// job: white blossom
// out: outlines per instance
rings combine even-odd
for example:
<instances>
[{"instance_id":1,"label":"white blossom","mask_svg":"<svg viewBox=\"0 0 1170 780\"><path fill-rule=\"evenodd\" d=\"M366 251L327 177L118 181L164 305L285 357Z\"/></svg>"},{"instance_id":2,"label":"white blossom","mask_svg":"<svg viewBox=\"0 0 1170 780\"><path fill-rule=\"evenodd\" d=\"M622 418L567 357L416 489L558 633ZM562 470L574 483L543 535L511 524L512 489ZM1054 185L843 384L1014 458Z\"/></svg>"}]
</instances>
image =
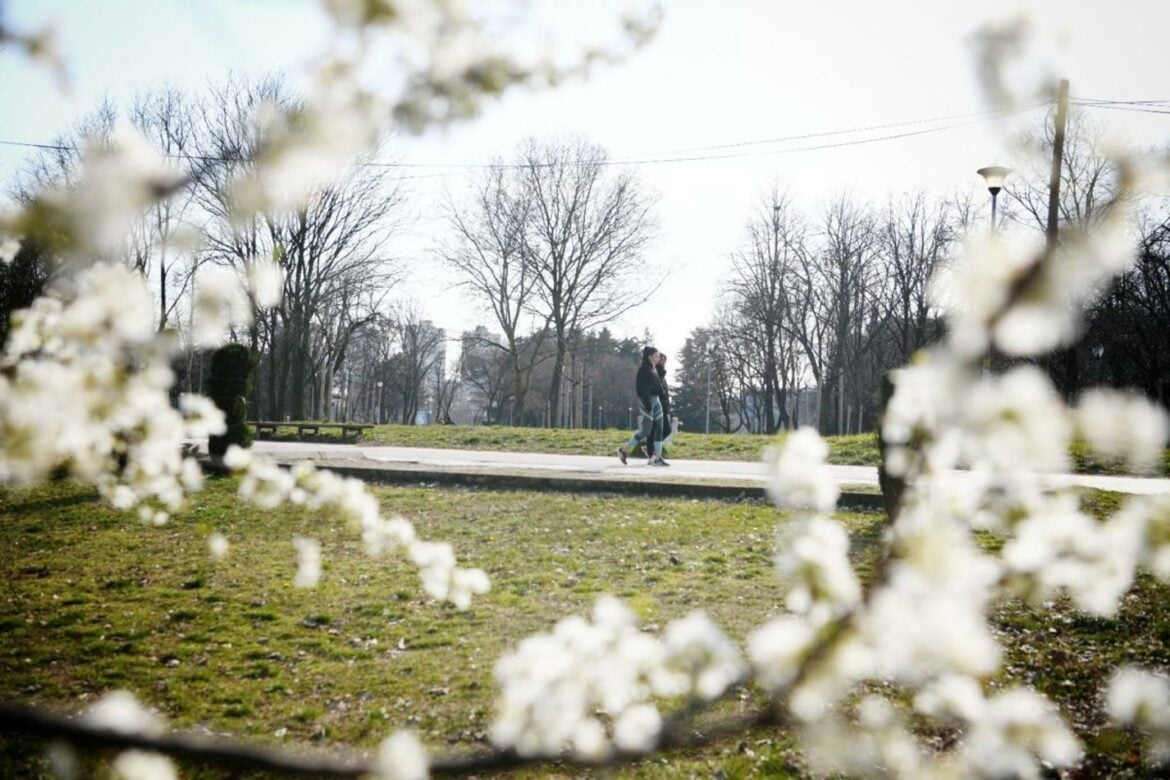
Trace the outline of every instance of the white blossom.
<instances>
[{"instance_id":1,"label":"white blossom","mask_svg":"<svg viewBox=\"0 0 1170 780\"><path fill-rule=\"evenodd\" d=\"M971 235L964 247L961 261L946 266L931 280L930 301L946 312L950 332L947 346L960 357L971 357L983 354L991 343L990 327L992 318L1006 303L1013 283L1035 259L1041 248L1037 242L1021 240L1001 232Z\"/></svg>"},{"instance_id":2,"label":"white blossom","mask_svg":"<svg viewBox=\"0 0 1170 780\"><path fill-rule=\"evenodd\" d=\"M645 751L656 739L661 720L652 701L655 679L661 683L678 670L666 668L668 655L662 643L638 630L633 613L618 600L604 596L596 601L591 620L576 616L559 621L551 633L530 636L497 662L495 676L500 691L490 737L497 746L514 749L523 756L557 756L568 750L585 760L598 760L608 754L610 745L625 751ZM614 730L612 736L606 737L596 716L600 712L610 717Z\"/></svg>"},{"instance_id":3,"label":"white blossom","mask_svg":"<svg viewBox=\"0 0 1170 780\"><path fill-rule=\"evenodd\" d=\"M160 193L176 187L182 180L182 175L146 141L138 131L127 125L118 125L108 140L91 140L87 145L75 178L69 186L43 192L41 198L64 216L70 228L76 256L82 258L115 258L121 252L132 225L146 206L155 201Z\"/></svg>"},{"instance_id":4,"label":"white blossom","mask_svg":"<svg viewBox=\"0 0 1170 780\"><path fill-rule=\"evenodd\" d=\"M252 309L241 280L228 268L213 267L200 274L193 300L193 325L192 342L199 347L218 346L227 336L231 325L248 326L252 320Z\"/></svg>"},{"instance_id":5,"label":"white blossom","mask_svg":"<svg viewBox=\"0 0 1170 780\"><path fill-rule=\"evenodd\" d=\"M1138 470L1150 470L1160 461L1170 430L1165 412L1140 396L1107 389L1093 389L1085 392L1081 395L1076 412L1078 430L1093 450L1106 456L1121 459Z\"/></svg>"},{"instance_id":6,"label":"white blossom","mask_svg":"<svg viewBox=\"0 0 1170 780\"><path fill-rule=\"evenodd\" d=\"M1025 519L1017 524L1014 538L1005 545L1002 556L1011 573L1024 576L1034 598L1043 599L1060 590L1067 590L1082 608L1099 615L1112 615L1116 610L1121 596L1129 589L1141 554L1145 528L1143 516L1130 513L1120 514L1101 524L1081 512L1075 495L1066 494L1034 501Z\"/></svg>"},{"instance_id":7,"label":"white blossom","mask_svg":"<svg viewBox=\"0 0 1170 780\"><path fill-rule=\"evenodd\" d=\"M957 675L946 675L924 686L914 698L914 708L919 712L939 720L962 723L971 722L982 716L985 709L985 698L979 682L972 677Z\"/></svg>"},{"instance_id":8,"label":"white blossom","mask_svg":"<svg viewBox=\"0 0 1170 780\"><path fill-rule=\"evenodd\" d=\"M207 397L185 393L180 396L179 406L186 419L186 436L193 438L203 438L213 435L223 435L226 431L226 421L224 413Z\"/></svg>"},{"instance_id":9,"label":"white blossom","mask_svg":"<svg viewBox=\"0 0 1170 780\"><path fill-rule=\"evenodd\" d=\"M315 540L304 537L294 536L293 543L297 552L297 570L294 582L295 586L301 588L311 588L316 586L321 575L320 544Z\"/></svg>"},{"instance_id":10,"label":"white blossom","mask_svg":"<svg viewBox=\"0 0 1170 780\"><path fill-rule=\"evenodd\" d=\"M771 620L753 632L748 641L748 654L755 670L756 677L763 686L770 689L778 689L789 683L794 677L815 637L815 629L808 621L793 617L783 617Z\"/></svg>"},{"instance_id":11,"label":"white blossom","mask_svg":"<svg viewBox=\"0 0 1170 780\"><path fill-rule=\"evenodd\" d=\"M270 261L259 259L249 264L247 273L250 292L258 307L270 308L279 304L283 293L284 273L280 266Z\"/></svg>"},{"instance_id":12,"label":"white blossom","mask_svg":"<svg viewBox=\"0 0 1170 780\"><path fill-rule=\"evenodd\" d=\"M213 559L220 560L224 558L228 554L230 547L230 543L225 535L218 533L213 533L208 540L210 554Z\"/></svg>"},{"instance_id":13,"label":"white blossom","mask_svg":"<svg viewBox=\"0 0 1170 780\"><path fill-rule=\"evenodd\" d=\"M245 469L250 465L252 458L251 451L236 444L230 444L225 451L223 458L223 464L233 471L240 471Z\"/></svg>"},{"instance_id":14,"label":"white blossom","mask_svg":"<svg viewBox=\"0 0 1170 780\"><path fill-rule=\"evenodd\" d=\"M9 264L13 262L19 251L21 243L20 238L4 235L0 235L0 264Z\"/></svg>"},{"instance_id":15,"label":"white blossom","mask_svg":"<svg viewBox=\"0 0 1170 780\"><path fill-rule=\"evenodd\" d=\"M616 718L614 726L614 742L617 748L625 752L642 753L651 751L655 747L662 722L661 717L656 707L650 704L639 704L626 709Z\"/></svg>"},{"instance_id":16,"label":"white blossom","mask_svg":"<svg viewBox=\"0 0 1170 780\"><path fill-rule=\"evenodd\" d=\"M111 766L113 777L119 780L178 780L179 775L176 766L170 758L161 754L134 749L121 752L115 758Z\"/></svg>"},{"instance_id":17,"label":"white blossom","mask_svg":"<svg viewBox=\"0 0 1170 780\"><path fill-rule=\"evenodd\" d=\"M1048 700L1033 691L1022 688L1011 688L988 700L978 718L972 721L960 750L979 777L995 778L1006 777L1036 778L1040 776L1038 760L1057 767L1074 766L1080 760L1081 748L1079 742L1062 720Z\"/></svg>"},{"instance_id":18,"label":"white blossom","mask_svg":"<svg viewBox=\"0 0 1170 780\"><path fill-rule=\"evenodd\" d=\"M125 690L117 690L106 694L87 709L83 716L83 720L90 725L115 731L123 734L157 736L165 732L166 724L162 718L142 705L133 694Z\"/></svg>"},{"instance_id":19,"label":"white blossom","mask_svg":"<svg viewBox=\"0 0 1170 780\"><path fill-rule=\"evenodd\" d=\"M1005 473L1065 471L1068 467L1068 449L1072 428L1066 409L1047 376L1033 366L1021 366L998 377L983 377L972 385L963 397L961 424L964 430L962 458L974 466L991 468Z\"/></svg>"},{"instance_id":20,"label":"white blossom","mask_svg":"<svg viewBox=\"0 0 1170 780\"><path fill-rule=\"evenodd\" d=\"M456 568L451 576L451 586L449 590L448 598L455 607L460 610L466 610L470 607L472 596L486 594L490 589L490 581L486 573L481 569L476 568L468 569L462 569Z\"/></svg>"},{"instance_id":21,"label":"white blossom","mask_svg":"<svg viewBox=\"0 0 1170 780\"><path fill-rule=\"evenodd\" d=\"M705 613L693 612L684 618L669 623L663 635L662 642L665 653L663 664L666 675L661 676L667 679L655 680L655 691L660 695L690 695L709 701L717 698L730 686L739 680L744 672L744 664L739 649Z\"/></svg>"},{"instance_id":22,"label":"white blossom","mask_svg":"<svg viewBox=\"0 0 1170 780\"><path fill-rule=\"evenodd\" d=\"M1155 765L1170 763L1170 680L1164 672L1155 672L1130 666L1122 666L1115 671L1106 691L1106 707L1110 718L1119 725L1136 727L1145 733L1149 739L1146 758L1148 763Z\"/></svg>"},{"instance_id":23,"label":"white blossom","mask_svg":"<svg viewBox=\"0 0 1170 780\"><path fill-rule=\"evenodd\" d=\"M778 536L778 551L775 558L776 570L786 591L785 604L790 612L806 615L816 624L821 624L853 607L860 597L860 586L848 560L849 540L843 528L836 522L820 517L813 517L782 526Z\"/></svg>"},{"instance_id":24,"label":"white blossom","mask_svg":"<svg viewBox=\"0 0 1170 780\"><path fill-rule=\"evenodd\" d=\"M381 742L374 763L374 776L379 780L425 780L429 775L429 759L423 746L414 731L405 730L396 732Z\"/></svg>"},{"instance_id":25,"label":"white blossom","mask_svg":"<svg viewBox=\"0 0 1170 780\"><path fill-rule=\"evenodd\" d=\"M770 471L768 487L769 496L780 506L828 512L834 508L840 492L837 484L824 467L824 461L828 453L828 447L813 428L803 427L788 436L779 448L771 448L766 455Z\"/></svg>"}]
</instances>

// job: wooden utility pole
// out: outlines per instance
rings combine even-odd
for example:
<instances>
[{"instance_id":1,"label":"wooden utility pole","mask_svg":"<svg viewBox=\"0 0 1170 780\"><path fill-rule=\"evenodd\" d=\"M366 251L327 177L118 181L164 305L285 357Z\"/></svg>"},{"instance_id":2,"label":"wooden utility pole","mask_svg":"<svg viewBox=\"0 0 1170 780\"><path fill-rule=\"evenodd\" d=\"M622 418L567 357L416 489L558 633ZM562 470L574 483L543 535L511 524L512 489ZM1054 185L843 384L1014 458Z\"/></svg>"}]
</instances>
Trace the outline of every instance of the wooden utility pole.
<instances>
[{"instance_id":1,"label":"wooden utility pole","mask_svg":"<svg viewBox=\"0 0 1170 780\"><path fill-rule=\"evenodd\" d=\"M1054 127L1053 156L1050 180L1050 194L1046 235L1047 245L1050 252L1054 250L1058 241L1058 225L1061 170L1068 111L1068 99L1069 83L1067 79L1063 79L1059 82L1057 105ZM1075 344L1071 344L1056 353L1064 362L1064 396L1072 399L1079 384L1079 368ZM1044 365L1049 366L1047 358Z\"/></svg>"},{"instance_id":2,"label":"wooden utility pole","mask_svg":"<svg viewBox=\"0 0 1170 780\"><path fill-rule=\"evenodd\" d=\"M1061 170L1063 150L1067 121L1069 81L1063 78L1059 83L1056 115L1055 118L1053 155L1050 179L1050 193L1046 236L1050 248L1056 244L1058 232L1059 196L1061 179Z\"/></svg>"}]
</instances>

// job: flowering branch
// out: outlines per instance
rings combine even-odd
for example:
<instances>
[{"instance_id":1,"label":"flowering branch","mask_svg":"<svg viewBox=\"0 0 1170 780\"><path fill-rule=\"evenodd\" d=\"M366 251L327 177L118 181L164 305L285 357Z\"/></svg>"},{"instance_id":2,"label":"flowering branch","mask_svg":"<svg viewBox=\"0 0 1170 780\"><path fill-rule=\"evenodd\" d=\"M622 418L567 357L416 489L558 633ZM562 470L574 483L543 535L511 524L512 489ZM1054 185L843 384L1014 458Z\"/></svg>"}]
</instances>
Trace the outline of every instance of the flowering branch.
<instances>
[{"instance_id":1,"label":"flowering branch","mask_svg":"<svg viewBox=\"0 0 1170 780\"><path fill-rule=\"evenodd\" d=\"M176 732L161 734L128 730L64 716L26 705L0 702L0 731L23 734L46 740L61 741L75 747L96 750L141 750L228 769L273 772L290 776L331 778L346 780L376 774L377 763L368 759L338 755L310 756L291 752L286 749L251 746L235 741ZM646 759L646 753L618 752L601 761L576 760L572 757L523 757L510 750L494 750L435 757L428 767L432 775L458 776L552 764L590 768L622 765ZM680 710L680 719L670 718L671 726L664 730L658 746L659 750L699 748L754 728L783 723L774 708L766 708L728 717L705 725L702 732L689 728L690 721L703 710Z\"/></svg>"}]
</instances>

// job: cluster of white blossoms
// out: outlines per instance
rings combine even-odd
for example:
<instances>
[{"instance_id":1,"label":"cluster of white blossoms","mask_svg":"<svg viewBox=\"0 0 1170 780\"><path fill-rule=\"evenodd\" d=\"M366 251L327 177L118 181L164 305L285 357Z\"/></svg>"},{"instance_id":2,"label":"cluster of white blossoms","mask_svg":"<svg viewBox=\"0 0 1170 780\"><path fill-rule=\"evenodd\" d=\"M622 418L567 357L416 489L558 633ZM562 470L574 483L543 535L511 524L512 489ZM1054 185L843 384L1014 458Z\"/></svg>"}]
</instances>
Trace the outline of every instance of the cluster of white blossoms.
<instances>
[{"instance_id":1,"label":"cluster of white blossoms","mask_svg":"<svg viewBox=\"0 0 1170 780\"><path fill-rule=\"evenodd\" d=\"M414 731L404 730L396 732L381 742L375 759L373 776L378 780L425 780L429 775L429 758Z\"/></svg>"},{"instance_id":2,"label":"cluster of white blossoms","mask_svg":"<svg viewBox=\"0 0 1170 780\"><path fill-rule=\"evenodd\" d=\"M1170 426L1165 415L1145 399L1133 394L1105 388L1089 390L1082 394L1076 407L1075 420L1077 429L1092 450L1107 458L1119 460L1139 472L1146 472L1155 467L1162 455L1164 445L1170 436Z\"/></svg>"},{"instance_id":3,"label":"cluster of white blossoms","mask_svg":"<svg viewBox=\"0 0 1170 780\"><path fill-rule=\"evenodd\" d=\"M21 245L20 239L16 237L0 234L0 264L12 263L19 252Z\"/></svg>"},{"instance_id":4,"label":"cluster of white blossoms","mask_svg":"<svg viewBox=\"0 0 1170 780\"><path fill-rule=\"evenodd\" d=\"M716 699L743 675L744 667L737 647L704 615L696 613L668 625L661 640L639 630L634 613L615 598L607 596L596 600L591 621L577 615L559 621L551 633L530 636L496 664L495 677L501 689L491 735L493 743L527 757L556 757L568 754L582 761L602 761L616 753L646 753L657 745L663 721L654 698Z\"/></svg>"},{"instance_id":5,"label":"cluster of white blossoms","mask_svg":"<svg viewBox=\"0 0 1170 780\"><path fill-rule=\"evenodd\" d=\"M154 332L151 299L140 276L122 267L96 263L60 284L54 294L37 299L31 308L13 314L11 332L0 362L0 483L33 483L61 471L96 485L111 504L120 509L138 509L144 520L159 523L180 506L186 492L200 488L203 478L197 462L181 455L183 439L224 431L224 415L208 400L184 395L178 409L172 408L168 395L174 378L168 364L172 343L167 335Z\"/></svg>"},{"instance_id":6,"label":"cluster of white blossoms","mask_svg":"<svg viewBox=\"0 0 1170 780\"><path fill-rule=\"evenodd\" d=\"M106 694L83 714L82 719L88 725L128 735L159 736L166 732L167 726L165 719L145 707L128 691L118 690ZM137 749L129 749L119 753L112 762L111 768L113 776L125 780L176 780L179 776L176 766L166 755ZM73 764L70 754L59 754L56 763ZM71 776L76 773L69 773L64 776Z\"/></svg>"},{"instance_id":7,"label":"cluster of white blossoms","mask_svg":"<svg viewBox=\"0 0 1170 780\"><path fill-rule=\"evenodd\" d=\"M128 690L116 690L106 694L82 714L80 721L93 728L135 737L161 737L169 730L165 718L145 706ZM381 743L371 765L370 776L378 780L424 780L429 774L428 758L414 731L402 730L394 733ZM110 776L119 780L176 780L180 777L177 767L169 757L160 753L139 749L127 749L118 753L110 764ZM50 765L58 777L82 777L80 761L72 749L56 743L49 751Z\"/></svg>"},{"instance_id":8,"label":"cluster of white blossoms","mask_svg":"<svg viewBox=\"0 0 1170 780\"><path fill-rule=\"evenodd\" d=\"M91 145L82 156L71 187L44 191L28 214L0 215L0 230L13 230L51 214L54 260L59 266L49 293L12 316L10 335L0 358L0 484L30 484L62 472L96 486L112 507L136 511L144 523L163 524L204 481L198 461L183 455L185 441L224 433L224 414L207 398L185 394L174 409L170 395L175 378L169 364L180 346L173 332L155 330L153 297L140 273L103 259L118 255L132 222L147 205L167 196L183 179L135 132L118 130L109 143ZM488 591L488 579L480 569L459 569L450 546L415 541L413 528L403 520L381 520L376 502L358 481L337 479L324 472L286 472L259 464L242 480L241 492L266 509L285 501L335 509L356 523L372 555L400 545L419 568L427 593L467 609L472 596ZM284 274L275 262L256 257L241 274L223 267L203 270L192 301L193 343L200 347L221 343L232 327L251 324L256 309L279 303ZM320 560L307 541L301 541L297 583L309 587L319 578ZM225 538L212 543L213 553L221 557L228 547ZM5 236L4 254L16 254L15 238ZM244 467L238 451L232 455Z\"/></svg>"},{"instance_id":9,"label":"cluster of white blossoms","mask_svg":"<svg viewBox=\"0 0 1170 780\"><path fill-rule=\"evenodd\" d=\"M764 456L769 468L768 495L778 506L800 509L811 509L823 513L832 512L840 493L836 481L824 470L824 461L828 453L828 447L813 428L805 426L786 437L783 447L771 447Z\"/></svg>"},{"instance_id":10,"label":"cluster of white blossoms","mask_svg":"<svg viewBox=\"0 0 1170 780\"><path fill-rule=\"evenodd\" d=\"M288 469L252 457L249 451L232 444L224 455L224 465L242 474L239 491L241 498L265 510L285 504L334 513L360 531L367 554L373 557L401 550L418 569L423 588L432 598L449 602L462 611L468 609L474 596L490 591L490 580L482 569L459 567L452 548L448 543L430 542L418 539L412 523L398 516L385 518L376 499L361 480L342 477L307 463L299 463ZM298 569L296 584L300 587L314 587L320 578L320 554L317 542L299 537L295 542L298 553Z\"/></svg>"},{"instance_id":11,"label":"cluster of white blossoms","mask_svg":"<svg viewBox=\"0 0 1170 780\"><path fill-rule=\"evenodd\" d=\"M1115 723L1137 729L1147 736L1147 759L1154 765L1170 763L1170 677L1164 672L1156 673L1134 667L1125 666L1118 669L1110 682L1106 695L1107 711Z\"/></svg>"},{"instance_id":12,"label":"cluster of white blossoms","mask_svg":"<svg viewBox=\"0 0 1170 780\"><path fill-rule=\"evenodd\" d=\"M1043 373L1025 366L994 377L977 365L988 350L1029 358L1071 342L1082 303L1132 259L1121 208L1088 233L1066 232L1052 249L1002 234L976 241L932 295L949 316L946 340L899 373L883 421L887 468L906 482L868 592L848 562L848 535L829 518L839 493L823 467L826 446L810 428L796 432L770 458L770 494L780 506L805 511L780 534L778 615L749 634L746 665L737 646L702 614L670 623L660 639L638 629L634 614L614 598L600 598L590 619L570 617L523 641L495 666L500 693L491 739L523 757L571 757L587 762L654 750L663 738L662 703L710 703L750 674L774 697L774 708L790 716L814 767L826 772L933 777L1038 776L1041 766L1075 765L1081 747L1046 698L1025 688L992 691L1002 652L987 618L988 608L1005 592L1044 598L1067 593L1079 608L1109 616L1142 568L1170 581L1170 500L1134 498L1102 523L1082 513L1074 497L1044 491L1036 476L1067 465L1069 443L1076 433L1099 455L1149 465L1166 441L1166 416L1149 402L1104 391L1087 393L1076 410L1067 409ZM11 261L20 234L38 237L66 265L52 293L16 315L0 364L0 484L32 483L61 471L96 485L113 505L160 524L201 481L198 465L181 455L184 439L223 431L223 418L203 399L169 403L174 338L154 331L150 293L139 275L105 262L123 250L128 228L144 208L183 185L183 179L136 134L119 130L110 143L90 147L70 187L42 192L31 209L0 217L0 260ZM461 3L382 0L325 0L355 51L339 46L317 65L304 106L257 116L262 141L254 165L232 184L239 215L290 208L375 143L382 118L394 115L413 128L473 113L479 98L515 83L553 77L573 68L519 63L485 49ZM242 472L240 495L263 509L286 503L338 514L354 525L371 555L400 550L417 567L426 593L462 609L489 585L482 570L458 568L450 545L419 540L409 522L384 516L363 484L303 465L287 471L232 449L224 463ZM279 296L280 269L259 260L239 279L229 273L201 275L193 306L198 318L195 343L210 344ZM1124 668L1105 694L1112 718L1150 736L1149 761L1170 761L1170 687L1164 674ZM403 23L419 40L397 103L377 100L358 81L367 27ZM424 778L430 764L416 736L402 731L383 742L373 766L383 778ZM126 694L113 693L86 717L98 726L158 735L166 726ZM131 778L173 776L168 759L129 750L116 759L115 771ZM322 569L318 542L297 538L298 585L315 585ZM926 745L922 728L952 729L956 739L946 750ZM995 555L979 546L976 530L992 530L1004 543ZM219 535L208 542L213 556L226 555L228 541ZM589 50L581 67L603 55Z\"/></svg>"},{"instance_id":13,"label":"cluster of white blossoms","mask_svg":"<svg viewBox=\"0 0 1170 780\"><path fill-rule=\"evenodd\" d=\"M89 140L75 179L62 186L39 193L42 204L54 212L66 230L67 242L62 249L83 263L97 259L112 260L121 256L134 223L148 206L172 192L184 182L184 176L172 165L134 128L119 124L107 140Z\"/></svg>"},{"instance_id":14,"label":"cluster of white blossoms","mask_svg":"<svg viewBox=\"0 0 1170 780\"><path fill-rule=\"evenodd\" d=\"M1076 494L1045 489L1041 475L1068 469L1070 445L1077 434L1094 454L1146 468L1157 461L1168 436L1165 412L1144 399L1110 390L1089 391L1075 409L1067 406L1042 371L1025 365L994 376L981 366L980 354L992 345L1014 355L1036 354L1063 343L1074 327L1068 301L1083 301L1098 283L1122 269L1119 228L1111 221L1096 236L1073 236L1050 256L1031 243L1013 248L1005 238L971 246L975 255L953 269L965 297L951 308L947 340L894 375L895 390L882 421L887 470L906 481L873 585L864 597L849 563L847 535L827 515L833 494L821 465L827 450L810 430L798 432L768 457L775 503L807 512L781 529L777 564L786 612L753 631L747 645L756 678L794 718L815 769L864 776L1038 776L1040 766L1073 766L1082 748L1053 705L1035 691L1019 688L988 694L988 679L998 672L1003 654L986 613L1001 595L1023 594L1039 602L1067 593L1078 608L1097 615L1112 616L1140 570L1170 581L1170 499L1134 497L1102 522L1083 512ZM1113 715L1153 736L1149 759L1164 762L1166 719L1150 715L1166 695L1165 678L1136 671L1114 684ZM910 722L955 729L960 737L944 752L922 744ZM872 683L896 686L893 698L870 693L857 703L851 696ZM1004 540L997 554L983 549L975 535L989 529ZM1137 700L1138 674L1150 681L1148 699Z\"/></svg>"}]
</instances>

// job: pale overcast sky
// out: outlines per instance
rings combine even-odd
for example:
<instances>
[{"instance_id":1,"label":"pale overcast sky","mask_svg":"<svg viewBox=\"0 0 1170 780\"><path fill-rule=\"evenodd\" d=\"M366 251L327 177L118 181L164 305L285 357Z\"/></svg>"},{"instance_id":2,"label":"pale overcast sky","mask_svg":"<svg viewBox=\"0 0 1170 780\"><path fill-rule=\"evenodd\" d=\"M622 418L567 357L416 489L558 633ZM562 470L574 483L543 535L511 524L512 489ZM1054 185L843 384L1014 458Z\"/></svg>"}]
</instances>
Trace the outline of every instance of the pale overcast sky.
<instances>
[{"instance_id":1,"label":"pale overcast sky","mask_svg":"<svg viewBox=\"0 0 1170 780\"><path fill-rule=\"evenodd\" d=\"M924 187L941 193L982 187L974 169L1011 161L994 122L963 118L850 135L676 154L679 150L976 113L985 109L976 87L970 38L980 24L1026 10L1037 27L1040 49L1070 82L1073 97L1124 100L1170 99L1170 0L1047 0L1043 2L944 0L772 0L709 2L682 0L664 4L665 18L657 38L626 64L599 70L588 81L549 92L519 92L489 106L480 119L393 144L399 161L442 164L486 162L530 135L580 134L606 147L616 160L749 153L741 157L638 165L637 172L658 198L659 237L649 258L671 274L656 301L626 316L614 329L633 336L648 327L663 350L677 353L688 333L712 315L720 281L750 211L771 184L778 181L812 217L827 198L844 191L881 203L886 195ZM296 71L321 47L328 26L313 0L74 0L7 0L7 21L20 30L57 22L75 86L71 101L60 97L49 80L10 52L0 54L0 140L44 142L105 96L121 102L138 90L168 82L196 90L230 72ZM425 262L425 251L439 227L430 215L442 187L459 188L462 173L439 168L411 181L412 225L395 247L412 272L403 293L415 296L438 323L454 333L487 320L451 291L451 279ZM1098 111L1111 129L1142 145L1170 142L1170 114ZM597 2L541 2L550 26L574 31ZM809 150L808 146L953 125L950 129L854 146ZM0 145L0 181L11 175L28 151Z\"/></svg>"}]
</instances>

